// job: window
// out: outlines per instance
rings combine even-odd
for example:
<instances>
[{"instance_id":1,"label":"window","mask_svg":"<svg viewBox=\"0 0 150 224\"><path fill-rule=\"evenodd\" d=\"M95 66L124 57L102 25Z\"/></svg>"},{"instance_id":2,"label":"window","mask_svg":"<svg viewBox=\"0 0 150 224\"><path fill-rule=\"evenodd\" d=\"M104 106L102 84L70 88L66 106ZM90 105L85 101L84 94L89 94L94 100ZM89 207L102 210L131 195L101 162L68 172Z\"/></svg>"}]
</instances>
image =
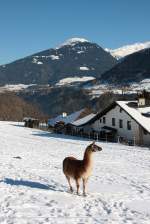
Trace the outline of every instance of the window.
<instances>
[{"instance_id":1,"label":"window","mask_svg":"<svg viewBox=\"0 0 150 224\"><path fill-rule=\"evenodd\" d=\"M123 120L120 119L119 122L119 128L123 128Z\"/></svg>"},{"instance_id":2,"label":"window","mask_svg":"<svg viewBox=\"0 0 150 224\"><path fill-rule=\"evenodd\" d=\"M115 126L115 118L112 118L112 126Z\"/></svg>"},{"instance_id":3,"label":"window","mask_svg":"<svg viewBox=\"0 0 150 224\"><path fill-rule=\"evenodd\" d=\"M106 121L106 117L103 117L103 122L105 125Z\"/></svg>"},{"instance_id":4,"label":"window","mask_svg":"<svg viewBox=\"0 0 150 224\"><path fill-rule=\"evenodd\" d=\"M127 121L127 129L130 130L131 130L131 121Z\"/></svg>"},{"instance_id":5,"label":"window","mask_svg":"<svg viewBox=\"0 0 150 224\"><path fill-rule=\"evenodd\" d=\"M120 113L122 113L122 108L120 108Z\"/></svg>"},{"instance_id":6,"label":"window","mask_svg":"<svg viewBox=\"0 0 150 224\"><path fill-rule=\"evenodd\" d=\"M102 120L100 117L100 122L101 124Z\"/></svg>"}]
</instances>

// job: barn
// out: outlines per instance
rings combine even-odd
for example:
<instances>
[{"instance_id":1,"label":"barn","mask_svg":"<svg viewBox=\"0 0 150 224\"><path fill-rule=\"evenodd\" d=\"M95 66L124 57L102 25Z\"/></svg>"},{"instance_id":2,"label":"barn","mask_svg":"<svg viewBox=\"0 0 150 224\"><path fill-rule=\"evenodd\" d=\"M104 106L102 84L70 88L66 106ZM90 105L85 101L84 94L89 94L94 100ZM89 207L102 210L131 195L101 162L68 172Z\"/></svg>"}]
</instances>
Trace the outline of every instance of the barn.
<instances>
[{"instance_id":1,"label":"barn","mask_svg":"<svg viewBox=\"0 0 150 224\"><path fill-rule=\"evenodd\" d=\"M39 120L34 118L29 117L25 117L23 120L25 127L34 128L38 128L39 126Z\"/></svg>"}]
</instances>

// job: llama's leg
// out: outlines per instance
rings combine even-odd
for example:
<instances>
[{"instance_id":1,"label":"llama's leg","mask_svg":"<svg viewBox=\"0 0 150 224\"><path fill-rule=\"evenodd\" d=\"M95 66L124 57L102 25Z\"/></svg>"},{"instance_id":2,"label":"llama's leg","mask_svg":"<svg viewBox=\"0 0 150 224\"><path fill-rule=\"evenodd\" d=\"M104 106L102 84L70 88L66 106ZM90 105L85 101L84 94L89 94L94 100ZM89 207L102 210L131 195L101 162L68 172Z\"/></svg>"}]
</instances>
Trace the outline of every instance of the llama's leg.
<instances>
[{"instance_id":1,"label":"llama's leg","mask_svg":"<svg viewBox=\"0 0 150 224\"><path fill-rule=\"evenodd\" d=\"M79 195L79 191L80 183L80 179L76 179L77 194Z\"/></svg>"},{"instance_id":2,"label":"llama's leg","mask_svg":"<svg viewBox=\"0 0 150 224\"><path fill-rule=\"evenodd\" d=\"M71 177L67 176L65 177L67 178L70 189L71 192L73 192L73 189L71 185L70 178Z\"/></svg>"},{"instance_id":3,"label":"llama's leg","mask_svg":"<svg viewBox=\"0 0 150 224\"><path fill-rule=\"evenodd\" d=\"M88 179L83 179L83 195L86 196L86 186Z\"/></svg>"}]
</instances>

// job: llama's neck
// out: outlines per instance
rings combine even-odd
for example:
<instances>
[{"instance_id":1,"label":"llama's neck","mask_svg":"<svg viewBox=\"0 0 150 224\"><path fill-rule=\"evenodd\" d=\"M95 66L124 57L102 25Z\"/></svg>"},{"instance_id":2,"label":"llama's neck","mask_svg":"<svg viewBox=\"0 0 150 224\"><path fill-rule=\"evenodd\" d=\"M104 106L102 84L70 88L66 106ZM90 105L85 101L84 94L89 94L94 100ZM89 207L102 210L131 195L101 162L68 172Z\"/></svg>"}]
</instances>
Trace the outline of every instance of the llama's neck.
<instances>
[{"instance_id":1,"label":"llama's neck","mask_svg":"<svg viewBox=\"0 0 150 224\"><path fill-rule=\"evenodd\" d=\"M92 167L93 161L93 153L86 150L84 154L84 156L83 161L85 166L88 167Z\"/></svg>"}]
</instances>

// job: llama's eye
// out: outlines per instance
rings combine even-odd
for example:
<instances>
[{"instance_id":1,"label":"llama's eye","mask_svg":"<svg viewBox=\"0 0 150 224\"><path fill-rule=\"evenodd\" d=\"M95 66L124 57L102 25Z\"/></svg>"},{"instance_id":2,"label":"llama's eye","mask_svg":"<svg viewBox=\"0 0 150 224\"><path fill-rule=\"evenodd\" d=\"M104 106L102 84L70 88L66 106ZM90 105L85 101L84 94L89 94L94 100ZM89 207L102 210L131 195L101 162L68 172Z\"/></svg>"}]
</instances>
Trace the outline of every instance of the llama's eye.
<instances>
[{"instance_id":1,"label":"llama's eye","mask_svg":"<svg viewBox=\"0 0 150 224\"><path fill-rule=\"evenodd\" d=\"M96 150L95 146L94 148L93 146L93 152L97 151Z\"/></svg>"}]
</instances>

